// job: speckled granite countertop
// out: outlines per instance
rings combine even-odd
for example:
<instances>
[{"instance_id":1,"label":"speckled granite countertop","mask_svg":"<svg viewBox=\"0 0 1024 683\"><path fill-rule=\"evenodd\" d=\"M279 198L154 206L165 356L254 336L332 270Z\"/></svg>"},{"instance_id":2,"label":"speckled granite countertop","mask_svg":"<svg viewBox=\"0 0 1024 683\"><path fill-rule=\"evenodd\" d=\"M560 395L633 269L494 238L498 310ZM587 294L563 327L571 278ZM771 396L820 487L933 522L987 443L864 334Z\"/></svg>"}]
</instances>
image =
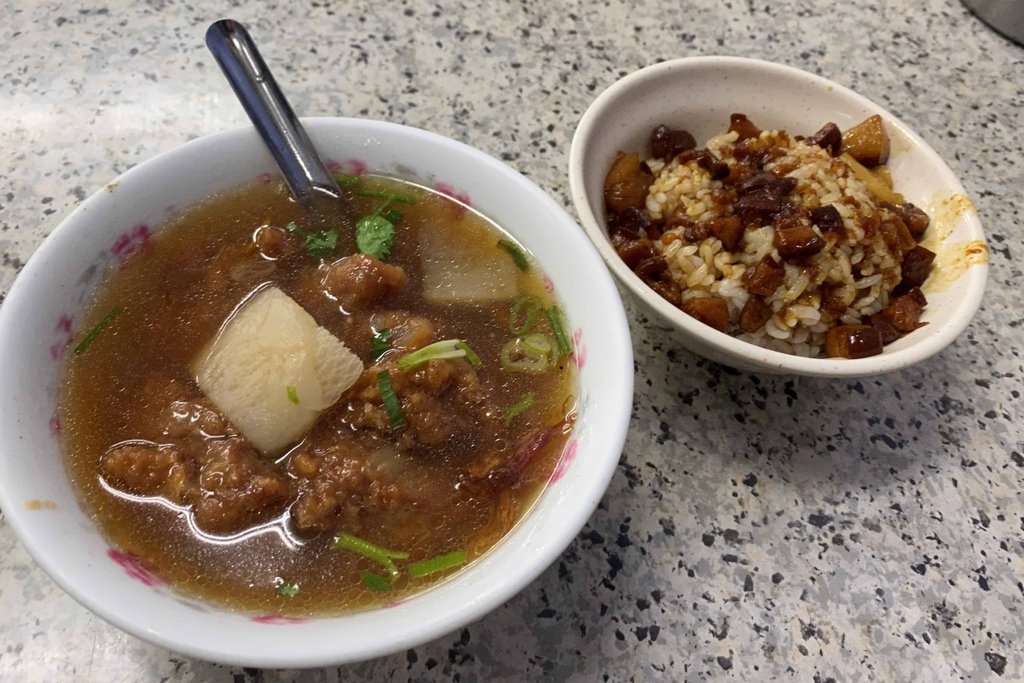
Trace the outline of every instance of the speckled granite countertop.
<instances>
[{"instance_id":1,"label":"speckled granite countertop","mask_svg":"<svg viewBox=\"0 0 1024 683\"><path fill-rule=\"evenodd\" d=\"M804 68L846 84L897 113L938 150L962 180L978 208L992 248L990 286L981 312L959 342L925 364L881 379L840 382L753 376L711 364L674 347L668 334L649 325L629 303L637 367L634 416L620 467L597 513L560 559L529 588L477 624L405 653L349 667L307 672L242 670L186 659L118 632L63 594L33 563L6 526L0 525L0 680L334 681L339 679L572 680L1020 680L1024 674L1024 464L1021 267L1011 259L1024 253L1024 50L991 32L955 0L841 3L800 0L697 0L686 3L435 2L253 3L243 9L205 2L90 3L92 8L17 0L3 4L0 38L0 290L5 293L27 257L77 202L132 165L188 139L246 123L201 40L208 22L227 14L247 23L300 114L376 117L439 131L504 159L570 207L565 170L575 123L594 96L620 75L661 59L704 54L756 56Z\"/></svg>"}]
</instances>

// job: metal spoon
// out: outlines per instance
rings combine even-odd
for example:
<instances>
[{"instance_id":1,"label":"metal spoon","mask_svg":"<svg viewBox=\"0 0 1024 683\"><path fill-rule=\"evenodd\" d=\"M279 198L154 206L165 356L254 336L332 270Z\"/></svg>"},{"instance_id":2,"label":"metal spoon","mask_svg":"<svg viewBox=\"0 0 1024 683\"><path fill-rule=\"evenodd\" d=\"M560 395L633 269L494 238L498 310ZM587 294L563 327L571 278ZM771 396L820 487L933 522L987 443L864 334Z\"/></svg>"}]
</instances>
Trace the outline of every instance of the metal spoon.
<instances>
[{"instance_id":1,"label":"metal spoon","mask_svg":"<svg viewBox=\"0 0 1024 683\"><path fill-rule=\"evenodd\" d=\"M349 216L348 204L343 198L340 188L324 164L245 28L233 19L223 19L212 24L206 34L206 43L226 77L253 124L274 158L292 194L309 215L319 220Z\"/></svg>"}]
</instances>

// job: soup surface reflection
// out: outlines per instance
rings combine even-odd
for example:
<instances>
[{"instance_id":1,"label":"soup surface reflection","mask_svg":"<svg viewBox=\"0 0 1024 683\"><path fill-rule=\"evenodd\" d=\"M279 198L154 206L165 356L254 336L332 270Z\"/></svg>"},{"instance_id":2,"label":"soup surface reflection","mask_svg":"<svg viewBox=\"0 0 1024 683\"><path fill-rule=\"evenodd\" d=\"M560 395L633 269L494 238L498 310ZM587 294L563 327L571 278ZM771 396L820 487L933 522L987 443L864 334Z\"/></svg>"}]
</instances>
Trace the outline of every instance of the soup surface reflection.
<instances>
[{"instance_id":1,"label":"soup surface reflection","mask_svg":"<svg viewBox=\"0 0 1024 683\"><path fill-rule=\"evenodd\" d=\"M548 480L573 425L575 380L567 324L536 265L514 241L473 210L423 187L380 176L341 179L358 224L344 230L304 228L304 216L280 184L252 184L215 196L171 221L103 284L87 310L67 364L59 408L68 467L89 511L116 547L134 554L161 579L186 593L232 608L289 615L334 613L368 608L425 589L486 552L519 521ZM252 373L275 373L274 363L223 364L209 387L201 383L203 355L270 290L279 302L294 302L358 359L354 380L328 407L303 405L304 387L289 384L271 389L275 400L315 410L313 424L280 448L246 436L248 419L272 404L250 395L230 409L213 389L235 381L235 395L252 382ZM255 343L295 332L269 318L243 332Z\"/></svg>"}]
</instances>

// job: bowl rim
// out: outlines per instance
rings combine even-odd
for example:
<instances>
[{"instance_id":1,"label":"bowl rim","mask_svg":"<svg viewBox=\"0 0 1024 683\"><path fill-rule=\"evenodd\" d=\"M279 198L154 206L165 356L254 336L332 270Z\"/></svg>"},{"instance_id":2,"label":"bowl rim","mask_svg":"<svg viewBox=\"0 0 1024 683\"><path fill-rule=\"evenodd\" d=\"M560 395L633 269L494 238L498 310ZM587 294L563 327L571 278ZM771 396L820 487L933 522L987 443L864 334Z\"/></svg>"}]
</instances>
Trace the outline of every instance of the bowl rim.
<instances>
[{"instance_id":1,"label":"bowl rim","mask_svg":"<svg viewBox=\"0 0 1024 683\"><path fill-rule=\"evenodd\" d=\"M920 151L956 193L968 196L963 185L934 149L906 124L886 109L849 88L824 77L792 66L754 58L718 55L677 58L649 65L620 78L598 95L581 117L572 140L569 158L570 195L583 228L617 279L638 299L684 333L722 351L733 360L740 359L775 372L830 378L854 378L894 372L927 359L943 350L965 330L980 307L988 275L989 262L972 265L956 280L964 285L964 295L957 304L955 316L936 332L905 348L861 359L806 358L757 346L702 324L665 300L641 280L615 253L600 220L590 208L584 180L586 147L591 137L598 133L604 112L611 104L628 95L638 85L649 79L662 78L668 73L690 70L730 68L766 72L778 77L801 80L851 99L866 110L878 113ZM976 211L970 211L963 217L976 240L986 241Z\"/></svg>"},{"instance_id":2,"label":"bowl rim","mask_svg":"<svg viewBox=\"0 0 1024 683\"><path fill-rule=\"evenodd\" d=\"M517 536L533 507L496 546L466 567L465 574L492 572L492 580L470 599L449 602L455 606L429 615L421 623L395 624L394 638L353 648L340 644L330 651L322 647L322 641L301 636L345 626L324 625L333 620L350 621L367 614L398 613L401 607L311 618L307 623L289 625L289 632L280 641L280 647L257 652L247 651L245 643L204 643L191 639L187 629L162 631L149 627L144 620L131 617L132 609L98 600L88 586L63 570L68 566L27 528L28 514L20 503L22 497L10 485L18 450L15 417L0 405L0 476L0 504L12 529L34 560L63 591L96 615L129 634L172 651L228 665L301 668L351 663L398 652L443 636L484 616L520 592L548 568L578 535L602 499L619 461L630 421L633 393L633 355L629 327L618 291L592 244L580 235L575 260L586 264L589 291L609 304L602 312L602 335L611 341L609 348L616 353L600 374L620 390L604 399L614 419L593 426L601 432L584 468L579 465L571 470L588 470L573 490L571 507L562 508L561 524L551 526L531 553L523 554L511 572L486 562L495 550ZM130 168L83 201L40 243L11 287L0 309L0 355L8 357L6 350L17 335L13 315L33 298L30 286L39 263L71 246L66 237L87 212L105 198L111 185L148 173L212 143L260 144L252 127L246 126L199 137L164 151ZM465 143L415 127L376 120L341 117L304 117L302 121L313 138L343 129L358 131L367 139L386 135L418 137L441 150L451 150L497 174L503 183L519 186L522 192L565 226L577 226L570 214L535 183L501 161ZM449 580L403 598L408 601L431 595L457 594ZM72 485L82 518L90 518ZM8 375L15 363L0 365L0 376ZM90 520L93 530L110 545L102 531ZM239 614L213 606L217 614Z\"/></svg>"}]
</instances>

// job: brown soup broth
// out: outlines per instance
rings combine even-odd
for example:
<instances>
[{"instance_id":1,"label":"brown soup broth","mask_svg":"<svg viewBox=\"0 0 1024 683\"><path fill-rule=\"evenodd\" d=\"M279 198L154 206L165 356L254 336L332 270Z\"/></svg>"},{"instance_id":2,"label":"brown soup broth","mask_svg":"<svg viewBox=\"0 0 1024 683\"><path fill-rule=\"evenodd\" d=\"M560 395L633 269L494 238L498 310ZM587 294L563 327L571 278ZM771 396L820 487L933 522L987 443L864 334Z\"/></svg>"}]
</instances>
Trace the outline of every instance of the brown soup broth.
<instances>
[{"instance_id":1,"label":"brown soup broth","mask_svg":"<svg viewBox=\"0 0 1024 683\"><path fill-rule=\"evenodd\" d=\"M188 509L158 497L126 494L105 481L101 461L110 447L132 439L163 443L158 421L172 400L201 397L189 364L247 295L271 282L293 298L370 367L371 313L348 314L319 288L323 265L301 249L274 262L263 258L253 241L259 226L284 226L304 219L282 184L249 184L213 197L169 221L140 252L108 277L81 319L79 339L116 308L121 313L83 352L69 354L59 408L67 467L89 512L114 546L136 555L172 587L214 603L242 610L292 615L334 613L369 608L425 589L456 570L414 579L404 570L388 592L376 592L364 587L363 572L385 573L381 566L357 554L331 548L333 533L295 534L287 511L248 529L224 536L209 535L196 526ZM395 205L402 214L388 263L405 269L409 285L376 309L407 311L430 320L436 328L432 340L464 338L484 361L478 375L490 408L486 429L471 429L452 438L444 449L419 446L400 450L379 435L356 434L344 421L344 397L321 416L303 442L267 463L294 481L288 462L297 451L319 447L340 435L379 455L414 506L359 509L352 514L358 528L337 527L383 547L410 553L398 566L463 549L471 562L499 541L524 515L549 478L570 431L574 407L575 373L569 356L562 356L551 369L539 374L502 370L499 351L513 336L509 329L510 300L482 304L431 304L423 298L418 232L440 224L457 224L467 252L452 259L471 258L475 250L488 249L507 236L476 212L423 187L383 177L363 176L360 188L412 194L416 203ZM495 488L466 485L466 471L489 452L513 462L525 441L544 429L554 435L511 484ZM534 264L527 273L516 270L518 292L555 304ZM346 189L355 217L373 213L383 200ZM532 393L533 405L506 425L504 410ZM355 251L355 239L343 230L336 251L324 264ZM291 598L278 593L281 580L300 585ZM548 325L542 312L535 325Z\"/></svg>"}]
</instances>

